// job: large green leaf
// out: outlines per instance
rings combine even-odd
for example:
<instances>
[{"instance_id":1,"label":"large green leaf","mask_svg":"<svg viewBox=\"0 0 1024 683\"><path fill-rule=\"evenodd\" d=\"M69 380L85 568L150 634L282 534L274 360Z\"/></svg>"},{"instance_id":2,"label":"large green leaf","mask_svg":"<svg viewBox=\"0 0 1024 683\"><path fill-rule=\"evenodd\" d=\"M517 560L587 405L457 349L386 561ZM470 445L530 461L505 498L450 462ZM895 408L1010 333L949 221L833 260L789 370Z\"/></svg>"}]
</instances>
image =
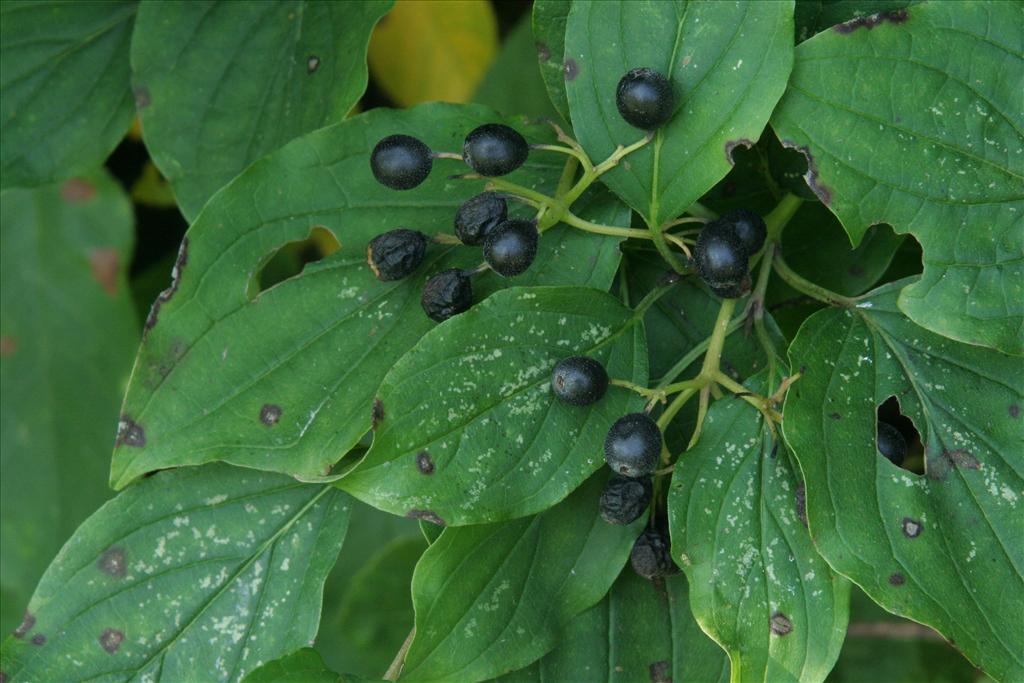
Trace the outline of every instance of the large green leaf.
<instances>
[{"instance_id":1,"label":"large green leaf","mask_svg":"<svg viewBox=\"0 0 1024 683\"><path fill-rule=\"evenodd\" d=\"M371 428L374 392L389 367L433 325L419 307L420 288L428 275L445 266L473 267L482 261L479 250L431 245L427 264L403 282L378 283L363 262L367 242L377 234L401 225L429 233L450 232L456 206L482 188L479 182L446 180L447 173L466 167L440 159L430 179L414 191L393 192L375 183L367 159L375 141L390 133L416 133L435 149L455 149L466 132L496 115L484 107L433 104L402 112L377 110L303 137L254 164L210 203L186 235L170 287L155 301L124 405L121 437L114 455L111 478L119 489L143 473L159 468L218 460L306 477L321 476ZM490 273L474 281L477 300L506 283L585 284L606 289L619 262L618 238L599 236L560 226L545 233L536 262L526 274L508 281ZM285 243L303 239L317 225L333 232L343 245L337 253L263 293L255 294L260 267ZM555 183L562 160L547 153L509 177L535 188ZM593 192L586 198L585 216L603 222L628 225L629 211L607 193ZM511 121L533 140L550 140L548 128Z\"/></svg>"},{"instance_id":2,"label":"large green leaf","mask_svg":"<svg viewBox=\"0 0 1024 683\"><path fill-rule=\"evenodd\" d=\"M552 105L567 123L570 119L569 106L567 98L565 80L566 76L564 58L566 22L573 0L534 0L532 11L532 24L541 76Z\"/></svg>"},{"instance_id":3,"label":"large green leaf","mask_svg":"<svg viewBox=\"0 0 1024 683\"><path fill-rule=\"evenodd\" d=\"M608 294L585 288L550 287L506 289L427 334L386 376L377 395L386 417L377 426L372 447L361 465L337 484L363 501L390 512L451 525L475 524L525 516L545 509L564 498L604 463L600 453L607 430L620 415L643 408L643 400L631 391L613 386L603 399L588 407L571 406L556 399L550 389L551 370L559 360L576 354L599 358L611 376L644 385L647 380L647 355L643 329L631 312Z\"/></svg>"},{"instance_id":4,"label":"large green leaf","mask_svg":"<svg viewBox=\"0 0 1024 683\"><path fill-rule=\"evenodd\" d=\"M332 486L300 484L291 478L221 465L160 472L108 502L77 530L42 578L19 630L4 642L2 661L8 681L121 679L234 681L253 668L309 643L317 631L323 582L340 549L346 531L350 499Z\"/></svg>"},{"instance_id":5,"label":"large green leaf","mask_svg":"<svg viewBox=\"0 0 1024 683\"><path fill-rule=\"evenodd\" d=\"M731 152L736 145L751 145L759 137L785 87L793 59L792 2L721 2L644 0L640 1L608 0L601 2L577 2L572 5L567 24L565 49L567 90L574 131L593 158L604 159L619 144L630 144L644 135L623 120L616 107L616 87L621 76L634 67L651 67L670 78L676 91L676 115L658 131L652 143L638 151L603 178L604 182L655 226L677 216L726 175L731 165Z\"/></svg>"},{"instance_id":6,"label":"large green leaf","mask_svg":"<svg viewBox=\"0 0 1024 683\"><path fill-rule=\"evenodd\" d=\"M303 648L293 653L266 663L246 675L242 683L354 683L367 680L353 676L337 674L328 668L319 654L311 648Z\"/></svg>"},{"instance_id":7,"label":"large green leaf","mask_svg":"<svg viewBox=\"0 0 1024 683\"><path fill-rule=\"evenodd\" d=\"M0 187L33 186L83 173L101 163L127 131L134 113L129 78L129 42L137 6L135 2L53 1L8 1L0 4Z\"/></svg>"},{"instance_id":8,"label":"large green leaf","mask_svg":"<svg viewBox=\"0 0 1024 683\"><path fill-rule=\"evenodd\" d=\"M369 0L347 3L310 1L212 2L144 2L141 6L130 52L134 84L146 145L164 176L172 183L181 211L191 221L211 196L253 161L297 137L331 123L340 122L362 95L367 83L366 50L372 28L391 5L391 0Z\"/></svg>"},{"instance_id":9,"label":"large green leaf","mask_svg":"<svg viewBox=\"0 0 1024 683\"><path fill-rule=\"evenodd\" d=\"M538 515L508 522L446 530L421 558L413 579L413 598L416 614L416 635L406 657L401 681L479 681L528 665L554 646L559 633L573 617L600 601L616 579L643 524L644 518L629 526L608 525L597 514L597 501L606 477L598 475L557 506Z\"/></svg>"},{"instance_id":10,"label":"large green leaf","mask_svg":"<svg viewBox=\"0 0 1024 683\"><path fill-rule=\"evenodd\" d=\"M507 114L519 114L535 118L543 117L554 120L557 113L550 100L539 70L530 66L537 54L528 14L520 20L504 40L500 51L473 97L473 101L484 104Z\"/></svg>"},{"instance_id":11,"label":"large green leaf","mask_svg":"<svg viewBox=\"0 0 1024 683\"><path fill-rule=\"evenodd\" d=\"M823 682L838 657L848 621L850 582L834 573L815 550L803 520L798 499L799 476L785 448L778 443L759 412L744 401L717 400L708 411L699 442L677 460L668 502L673 556L686 572L691 584L691 605L701 627L730 653L733 680ZM753 391L765 392L764 372L748 384Z\"/></svg>"},{"instance_id":12,"label":"large green leaf","mask_svg":"<svg viewBox=\"0 0 1024 683\"><path fill-rule=\"evenodd\" d=\"M1 625L5 633L13 629L44 569L73 530L110 495L106 485L107 454L117 422L118 408L139 329L125 278L133 241L133 220L130 203L118 184L104 172L95 172L63 183L32 189L14 189L0 193L0 274L0 393L4 398L0 417L0 455L3 475L0 479L0 586L3 592Z\"/></svg>"},{"instance_id":13,"label":"large green leaf","mask_svg":"<svg viewBox=\"0 0 1024 683\"><path fill-rule=\"evenodd\" d=\"M809 159L808 183L841 220L855 246L873 223L888 222L899 233L913 233L924 249L924 274L901 294L900 306L914 322L944 336L1017 354L1024 353L1024 170L1019 153L1024 146L1024 117L1021 106L1024 89L1024 4L1009 2L967 3L931 2L835 28L801 44L787 92L771 121L784 143L802 150Z\"/></svg>"},{"instance_id":14,"label":"large green leaf","mask_svg":"<svg viewBox=\"0 0 1024 683\"><path fill-rule=\"evenodd\" d=\"M797 42L802 42L820 31L842 22L855 21L870 21L869 16L881 12L891 12L901 10L913 2L913 0L797 0L794 13Z\"/></svg>"},{"instance_id":15,"label":"large green leaf","mask_svg":"<svg viewBox=\"0 0 1024 683\"><path fill-rule=\"evenodd\" d=\"M904 280L882 287L852 310L825 309L807 320L790 349L792 364L805 372L789 392L785 407L784 433L805 475L807 515L816 546L833 567L859 584L872 598L891 611L930 625L955 643L968 658L998 680L1019 680L1024 674L1024 633L1020 628L1021 600L1024 590L1024 516L1020 512L1024 493L1024 424L1021 417L1024 383L1020 360L992 350L951 341L914 325L896 307L898 291L909 282ZM890 464L875 449L876 406L896 395L903 414L913 420L926 450L926 476L919 476Z\"/></svg>"},{"instance_id":16,"label":"large green leaf","mask_svg":"<svg viewBox=\"0 0 1024 683\"><path fill-rule=\"evenodd\" d=\"M657 583L642 579L628 567L623 572L607 596L594 607L575 618L562 633L558 647L530 666L497 679L501 683L538 683L564 681L604 681L615 683L642 681L653 683L724 683L729 680L728 660L720 648L702 632L690 612L686 581L680 573Z\"/></svg>"}]
</instances>

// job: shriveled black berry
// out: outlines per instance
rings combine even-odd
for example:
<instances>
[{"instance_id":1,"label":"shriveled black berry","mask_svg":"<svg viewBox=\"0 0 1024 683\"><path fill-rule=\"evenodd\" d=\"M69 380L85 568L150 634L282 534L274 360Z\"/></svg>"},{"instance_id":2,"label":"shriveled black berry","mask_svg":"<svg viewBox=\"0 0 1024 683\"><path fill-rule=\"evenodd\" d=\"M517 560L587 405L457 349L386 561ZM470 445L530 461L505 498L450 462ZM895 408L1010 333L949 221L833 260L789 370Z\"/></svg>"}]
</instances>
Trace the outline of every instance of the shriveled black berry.
<instances>
[{"instance_id":1,"label":"shriveled black berry","mask_svg":"<svg viewBox=\"0 0 1024 683\"><path fill-rule=\"evenodd\" d=\"M392 189L399 190L411 189L422 183L428 176L432 168L433 161L429 147L417 138L408 135L396 134L381 139L373 149L370 159L371 170L378 182Z\"/></svg>"},{"instance_id":2,"label":"shriveled black berry","mask_svg":"<svg viewBox=\"0 0 1024 683\"><path fill-rule=\"evenodd\" d=\"M879 421L877 425L877 447L880 453L894 464L898 466L902 465L906 457L907 451L907 443L902 433L889 423Z\"/></svg>"},{"instance_id":3,"label":"shriveled black berry","mask_svg":"<svg viewBox=\"0 0 1024 683\"><path fill-rule=\"evenodd\" d=\"M454 223L455 234L463 244L474 246L481 244L486 236L507 218L507 203L504 197L492 192L485 192L468 200L459 207L455 216Z\"/></svg>"},{"instance_id":4,"label":"shriveled black berry","mask_svg":"<svg viewBox=\"0 0 1024 683\"><path fill-rule=\"evenodd\" d=\"M662 434L656 423L645 413L632 413L619 418L612 426L607 434L604 445L605 459L614 472L630 477L638 477L650 475L655 469L661 453L662 443Z\"/></svg>"},{"instance_id":5,"label":"shriveled black berry","mask_svg":"<svg viewBox=\"0 0 1024 683\"><path fill-rule=\"evenodd\" d=\"M734 233L749 256L758 252L763 245L767 235L766 224L761 216L749 210L739 209L730 212L722 216L720 220L731 224Z\"/></svg>"},{"instance_id":6,"label":"shriveled black berry","mask_svg":"<svg viewBox=\"0 0 1024 683\"><path fill-rule=\"evenodd\" d=\"M748 254L734 233L730 225L719 219L705 226L699 236L693 253L699 275L710 287L722 289L741 283L748 273Z\"/></svg>"},{"instance_id":7,"label":"shriveled black berry","mask_svg":"<svg viewBox=\"0 0 1024 683\"><path fill-rule=\"evenodd\" d=\"M659 530L647 530L636 539L630 555L630 563L635 572L642 577L650 580L677 573L678 569L671 558L669 537Z\"/></svg>"},{"instance_id":8,"label":"shriveled black berry","mask_svg":"<svg viewBox=\"0 0 1024 683\"><path fill-rule=\"evenodd\" d=\"M619 81L616 93L616 102L619 113L627 123L637 128L650 131L658 128L667 123L674 113L675 98L671 83L661 74L649 68L637 68L629 71Z\"/></svg>"},{"instance_id":9,"label":"shriveled black berry","mask_svg":"<svg viewBox=\"0 0 1024 683\"><path fill-rule=\"evenodd\" d=\"M400 228L379 235L370 241L367 250L367 262L377 278L382 281L399 280L409 275L421 265L426 254L427 237L422 232Z\"/></svg>"},{"instance_id":10,"label":"shriveled black berry","mask_svg":"<svg viewBox=\"0 0 1024 683\"><path fill-rule=\"evenodd\" d=\"M469 273L460 269L449 269L439 273L428 280L424 286L421 297L421 304L425 312L431 319L440 322L469 309L472 303L472 285Z\"/></svg>"},{"instance_id":11,"label":"shriveled black berry","mask_svg":"<svg viewBox=\"0 0 1024 683\"><path fill-rule=\"evenodd\" d=\"M482 176L500 176L510 173L522 165L527 158L529 151L528 144L521 134L508 126L490 123L482 125L470 132L465 139L463 147L463 159L470 167Z\"/></svg>"},{"instance_id":12,"label":"shriveled black berry","mask_svg":"<svg viewBox=\"0 0 1024 683\"><path fill-rule=\"evenodd\" d=\"M650 477L636 478L625 477L620 475L613 475L606 484L600 498L599 505L599 510L602 517L607 523L624 525L631 523L640 517L649 505L653 494L653 485Z\"/></svg>"},{"instance_id":13,"label":"shriveled black berry","mask_svg":"<svg viewBox=\"0 0 1024 683\"><path fill-rule=\"evenodd\" d=\"M552 372L551 385L554 394L561 400L572 405L581 406L589 405L601 399L607 391L609 380L608 374L602 364L593 358L582 356L576 356L563 359L557 363Z\"/></svg>"},{"instance_id":14,"label":"shriveled black berry","mask_svg":"<svg viewBox=\"0 0 1024 683\"><path fill-rule=\"evenodd\" d=\"M500 224L485 237L483 244L483 254L486 261L495 272L506 277L516 276L526 271L534 261L537 251L539 236L536 226L532 221L521 219L508 219Z\"/></svg>"},{"instance_id":15,"label":"shriveled black berry","mask_svg":"<svg viewBox=\"0 0 1024 683\"><path fill-rule=\"evenodd\" d=\"M750 293L752 285L751 279L749 273L741 282L721 287L708 286L714 295L724 299L738 299Z\"/></svg>"}]
</instances>

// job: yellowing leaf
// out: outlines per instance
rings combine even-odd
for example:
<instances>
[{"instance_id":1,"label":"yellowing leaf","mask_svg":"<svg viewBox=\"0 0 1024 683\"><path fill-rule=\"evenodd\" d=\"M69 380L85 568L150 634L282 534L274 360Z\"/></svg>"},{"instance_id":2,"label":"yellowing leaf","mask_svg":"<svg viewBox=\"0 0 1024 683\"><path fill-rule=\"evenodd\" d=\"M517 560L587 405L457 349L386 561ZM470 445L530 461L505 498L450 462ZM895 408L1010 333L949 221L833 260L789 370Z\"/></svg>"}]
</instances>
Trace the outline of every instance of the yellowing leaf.
<instances>
[{"instance_id":1,"label":"yellowing leaf","mask_svg":"<svg viewBox=\"0 0 1024 683\"><path fill-rule=\"evenodd\" d=\"M393 8L377 25L370 41L368 60L372 76L397 105L408 106L427 101L465 102L469 100L487 71L496 54L498 45L497 24L491 2L485 0L398 0Z\"/></svg>"}]
</instances>

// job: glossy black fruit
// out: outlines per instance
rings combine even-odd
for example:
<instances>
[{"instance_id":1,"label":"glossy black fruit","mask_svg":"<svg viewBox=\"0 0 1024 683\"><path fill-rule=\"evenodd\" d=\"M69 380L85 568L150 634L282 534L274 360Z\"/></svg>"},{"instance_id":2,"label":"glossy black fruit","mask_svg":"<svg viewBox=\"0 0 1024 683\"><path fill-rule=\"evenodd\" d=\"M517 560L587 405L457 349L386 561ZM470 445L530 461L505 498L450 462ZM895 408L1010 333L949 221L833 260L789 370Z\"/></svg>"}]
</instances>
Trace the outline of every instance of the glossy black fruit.
<instances>
[{"instance_id":1,"label":"glossy black fruit","mask_svg":"<svg viewBox=\"0 0 1024 683\"><path fill-rule=\"evenodd\" d=\"M728 285L721 287L717 287L709 286L709 288L714 295L724 299L736 299L741 298L750 293L752 286L752 280L748 274L742 281L736 284Z\"/></svg>"},{"instance_id":2,"label":"glossy black fruit","mask_svg":"<svg viewBox=\"0 0 1024 683\"><path fill-rule=\"evenodd\" d=\"M484 124L470 132L465 139L463 147L463 159L474 171L484 176L500 176L510 173L522 165L527 158L529 150L526 140L516 130L501 124Z\"/></svg>"},{"instance_id":3,"label":"glossy black fruit","mask_svg":"<svg viewBox=\"0 0 1024 683\"><path fill-rule=\"evenodd\" d=\"M907 443L902 433L889 423L879 421L877 425L877 447L880 453L894 464L898 466L902 465L906 457L907 451Z\"/></svg>"},{"instance_id":4,"label":"glossy black fruit","mask_svg":"<svg viewBox=\"0 0 1024 683\"><path fill-rule=\"evenodd\" d=\"M637 68L626 73L619 81L616 93L616 102L619 113L627 123L637 128L650 131L661 127L671 118L674 112L675 98L671 83L661 74L649 68Z\"/></svg>"},{"instance_id":5,"label":"glossy black fruit","mask_svg":"<svg viewBox=\"0 0 1024 683\"><path fill-rule=\"evenodd\" d=\"M583 356L574 356L562 360L553 368L551 384L554 394L561 400L572 405L581 406L589 405L601 399L607 391L609 380L608 374L602 364L595 359Z\"/></svg>"},{"instance_id":6,"label":"glossy black fruit","mask_svg":"<svg viewBox=\"0 0 1024 683\"><path fill-rule=\"evenodd\" d=\"M400 228L376 236L369 244L367 251L367 262L377 278L383 281L399 280L409 275L422 263L426 253L427 237L422 232Z\"/></svg>"},{"instance_id":7,"label":"glossy black fruit","mask_svg":"<svg viewBox=\"0 0 1024 683\"><path fill-rule=\"evenodd\" d=\"M507 218L507 203L504 197L492 192L485 192L468 200L459 207L455 216L454 223L455 234L464 245L480 245L487 235Z\"/></svg>"},{"instance_id":8,"label":"glossy black fruit","mask_svg":"<svg viewBox=\"0 0 1024 683\"><path fill-rule=\"evenodd\" d=\"M604 445L605 459L614 472L630 477L640 477L650 475L656 468L662 450L662 434L656 423L645 413L632 413L619 418L612 426L607 434Z\"/></svg>"},{"instance_id":9,"label":"glossy black fruit","mask_svg":"<svg viewBox=\"0 0 1024 683\"><path fill-rule=\"evenodd\" d=\"M520 219L510 219L503 222L487 235L483 243L483 254L486 261L495 272L506 277L516 276L526 271L533 262L536 256L539 238L536 226L532 221Z\"/></svg>"},{"instance_id":10,"label":"glossy black fruit","mask_svg":"<svg viewBox=\"0 0 1024 683\"><path fill-rule=\"evenodd\" d=\"M730 225L718 220L705 226L699 235L694 253L698 274L711 288L722 289L741 283L748 273L748 254L734 233Z\"/></svg>"},{"instance_id":11,"label":"glossy black fruit","mask_svg":"<svg viewBox=\"0 0 1024 683\"><path fill-rule=\"evenodd\" d=\"M630 555L630 563L635 572L642 577L650 580L679 572L671 557L669 536L658 530L647 530L635 542Z\"/></svg>"},{"instance_id":12,"label":"glossy black fruit","mask_svg":"<svg viewBox=\"0 0 1024 683\"><path fill-rule=\"evenodd\" d=\"M606 484L600 498L599 505L599 510L602 517L607 523L624 525L631 523L640 517L649 505L653 494L653 485L650 477L636 478L631 478L618 475L613 475Z\"/></svg>"},{"instance_id":13,"label":"glossy black fruit","mask_svg":"<svg viewBox=\"0 0 1024 683\"><path fill-rule=\"evenodd\" d=\"M720 220L731 224L734 233L749 256L758 252L763 245L767 234L766 225L762 217L754 212L743 209L739 209L730 212L722 216Z\"/></svg>"},{"instance_id":14,"label":"glossy black fruit","mask_svg":"<svg viewBox=\"0 0 1024 683\"><path fill-rule=\"evenodd\" d=\"M469 272L458 269L450 269L441 272L429 279L424 286L421 297L421 304L425 312L431 319L440 322L469 309L472 303L472 285Z\"/></svg>"},{"instance_id":15,"label":"glossy black fruit","mask_svg":"<svg viewBox=\"0 0 1024 683\"><path fill-rule=\"evenodd\" d=\"M420 140L411 136L398 134L386 137L379 141L371 153L370 162L372 172L377 181L390 188L397 190L409 190L421 184L428 176L432 168L431 150Z\"/></svg>"}]
</instances>

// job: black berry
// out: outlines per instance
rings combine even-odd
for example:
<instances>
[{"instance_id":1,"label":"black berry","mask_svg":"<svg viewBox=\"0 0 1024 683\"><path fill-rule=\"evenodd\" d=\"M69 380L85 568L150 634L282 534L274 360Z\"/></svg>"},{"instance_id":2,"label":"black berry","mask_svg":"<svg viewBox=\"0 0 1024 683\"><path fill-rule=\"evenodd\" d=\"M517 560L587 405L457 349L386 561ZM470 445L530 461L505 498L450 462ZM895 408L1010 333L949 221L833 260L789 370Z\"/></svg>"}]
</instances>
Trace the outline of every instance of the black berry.
<instances>
[{"instance_id":1,"label":"black berry","mask_svg":"<svg viewBox=\"0 0 1024 683\"><path fill-rule=\"evenodd\" d=\"M703 228L699 236L694 252L694 257L699 275L711 288L722 289L741 283L748 273L748 254L732 230L730 225L720 220L716 220Z\"/></svg>"},{"instance_id":2,"label":"black berry","mask_svg":"<svg viewBox=\"0 0 1024 683\"><path fill-rule=\"evenodd\" d=\"M424 286L421 297L421 304L425 312L431 319L440 322L469 309L472 303L472 285L469 272L458 269L448 269L430 278Z\"/></svg>"},{"instance_id":3,"label":"black berry","mask_svg":"<svg viewBox=\"0 0 1024 683\"><path fill-rule=\"evenodd\" d=\"M482 176L500 176L510 173L522 165L528 156L529 148L525 139L516 130L501 124L484 124L470 132L465 139L463 147L463 159L470 167Z\"/></svg>"},{"instance_id":4,"label":"black berry","mask_svg":"<svg viewBox=\"0 0 1024 683\"><path fill-rule=\"evenodd\" d=\"M372 172L377 181L391 189L406 190L416 187L426 179L432 168L431 150L420 140L411 136L398 134L386 137L379 141L371 153L370 162Z\"/></svg>"},{"instance_id":5,"label":"black berry","mask_svg":"<svg viewBox=\"0 0 1024 683\"><path fill-rule=\"evenodd\" d=\"M604 445L605 459L614 472L630 477L640 477L650 475L656 468L662 449L662 437L661 432L654 420L645 413L632 413L619 418L612 426L607 434Z\"/></svg>"},{"instance_id":6,"label":"black berry","mask_svg":"<svg viewBox=\"0 0 1024 683\"><path fill-rule=\"evenodd\" d=\"M509 219L500 224L485 237L483 244L483 254L486 261L495 272L506 277L516 276L526 271L534 261L537 251L539 236L536 226L532 221L521 219Z\"/></svg>"},{"instance_id":7,"label":"black berry","mask_svg":"<svg viewBox=\"0 0 1024 683\"><path fill-rule=\"evenodd\" d=\"M671 118L674 112L675 99L671 83L661 74L649 68L637 68L626 73L619 81L616 93L616 102L619 113L627 123L637 128L650 131L661 127Z\"/></svg>"},{"instance_id":8,"label":"black berry","mask_svg":"<svg viewBox=\"0 0 1024 683\"><path fill-rule=\"evenodd\" d=\"M478 245L482 243L485 237L507 218L507 203L503 197L493 192L485 192L468 200L460 206L455 216L454 222L455 234L464 245Z\"/></svg>"},{"instance_id":9,"label":"black berry","mask_svg":"<svg viewBox=\"0 0 1024 683\"><path fill-rule=\"evenodd\" d=\"M422 232L400 228L382 234L376 237L369 243L367 251L367 262L377 278L383 281L399 280L409 275L422 263L426 253L427 237Z\"/></svg>"},{"instance_id":10,"label":"black berry","mask_svg":"<svg viewBox=\"0 0 1024 683\"><path fill-rule=\"evenodd\" d=\"M734 299L741 298L750 293L752 285L751 279L749 273L741 282L721 287L708 286L714 295L724 299Z\"/></svg>"},{"instance_id":11,"label":"black berry","mask_svg":"<svg viewBox=\"0 0 1024 683\"><path fill-rule=\"evenodd\" d=\"M906 457L907 451L907 443L902 433L889 423L879 421L877 425L877 447L880 453L894 464L898 466L902 465Z\"/></svg>"},{"instance_id":12,"label":"black berry","mask_svg":"<svg viewBox=\"0 0 1024 683\"><path fill-rule=\"evenodd\" d=\"M630 555L630 563L636 573L642 577L650 580L676 573L678 570L671 557L669 538L659 530L646 530L635 542Z\"/></svg>"},{"instance_id":13,"label":"black berry","mask_svg":"<svg viewBox=\"0 0 1024 683\"><path fill-rule=\"evenodd\" d=\"M599 507L600 514L605 521L611 524L629 524L638 519L649 506L653 493L653 485L650 477L638 478L631 478L618 475L613 475L606 484L600 498Z\"/></svg>"},{"instance_id":14,"label":"black berry","mask_svg":"<svg viewBox=\"0 0 1024 683\"><path fill-rule=\"evenodd\" d=\"M581 356L575 356L561 360L554 368L551 380L551 386L555 395L561 400L572 405L581 406L589 405L601 399L606 392L609 382L608 374L600 362L592 358Z\"/></svg>"},{"instance_id":15,"label":"black berry","mask_svg":"<svg viewBox=\"0 0 1024 683\"><path fill-rule=\"evenodd\" d=\"M730 212L722 216L720 220L730 224L736 237L749 255L757 253L763 245L767 234L765 222L761 216L749 210L739 209Z\"/></svg>"}]
</instances>

